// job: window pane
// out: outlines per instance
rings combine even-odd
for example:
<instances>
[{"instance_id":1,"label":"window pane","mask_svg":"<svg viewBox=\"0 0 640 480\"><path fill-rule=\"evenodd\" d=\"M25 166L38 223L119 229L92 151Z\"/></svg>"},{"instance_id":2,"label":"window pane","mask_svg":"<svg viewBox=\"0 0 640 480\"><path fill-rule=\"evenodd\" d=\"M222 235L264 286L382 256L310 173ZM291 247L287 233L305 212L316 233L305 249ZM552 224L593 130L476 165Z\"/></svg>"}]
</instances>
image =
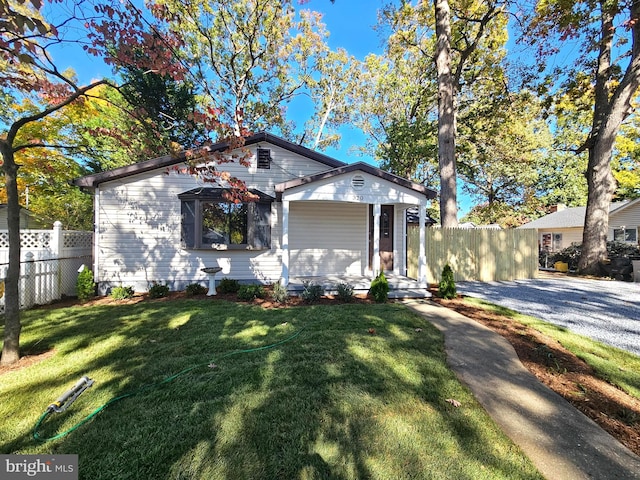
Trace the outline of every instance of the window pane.
<instances>
[{"instance_id":1,"label":"window pane","mask_svg":"<svg viewBox=\"0 0 640 480\"><path fill-rule=\"evenodd\" d=\"M202 245L219 244L228 244L230 235L227 211L229 205L225 203L206 203L202 202Z\"/></svg>"},{"instance_id":2,"label":"window pane","mask_svg":"<svg viewBox=\"0 0 640 480\"><path fill-rule=\"evenodd\" d=\"M232 244L247 244L247 204L228 204L229 226L229 239L227 243Z\"/></svg>"},{"instance_id":3,"label":"window pane","mask_svg":"<svg viewBox=\"0 0 640 480\"><path fill-rule=\"evenodd\" d=\"M614 229L614 241L619 242L624 242L625 240L625 233L624 229L619 228L615 228L617 229Z\"/></svg>"},{"instance_id":4,"label":"window pane","mask_svg":"<svg viewBox=\"0 0 640 480\"><path fill-rule=\"evenodd\" d=\"M635 242L637 241L636 230L634 229L626 229L625 236L625 240L628 242Z\"/></svg>"}]
</instances>

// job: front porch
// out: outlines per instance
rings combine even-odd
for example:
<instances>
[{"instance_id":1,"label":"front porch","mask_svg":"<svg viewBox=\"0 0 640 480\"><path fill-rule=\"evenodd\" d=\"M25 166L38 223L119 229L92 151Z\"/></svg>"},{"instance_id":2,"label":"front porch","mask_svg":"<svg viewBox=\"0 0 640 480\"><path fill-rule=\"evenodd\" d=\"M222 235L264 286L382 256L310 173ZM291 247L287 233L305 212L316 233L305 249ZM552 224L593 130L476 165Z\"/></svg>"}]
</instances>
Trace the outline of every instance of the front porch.
<instances>
[{"instance_id":1,"label":"front porch","mask_svg":"<svg viewBox=\"0 0 640 480\"><path fill-rule=\"evenodd\" d=\"M356 163L311 176L299 178L275 185L276 197L282 206L280 219L282 264L281 284L294 292L302 290L302 281L313 279L330 291L345 280L359 292L368 291L372 277L381 271L390 272L388 279L393 295L426 296L426 260L423 241L419 244L417 281L401 276L407 272L406 240L406 210L411 207L419 209L420 239L424 240L427 201L435 197L434 191L366 164Z\"/></svg>"},{"instance_id":2,"label":"front porch","mask_svg":"<svg viewBox=\"0 0 640 480\"><path fill-rule=\"evenodd\" d=\"M337 285L341 283L345 283L352 286L355 294L363 294L368 292L372 279L366 276L356 275L345 275L331 274L320 276L291 276L287 287L290 294L294 295L298 295L302 292L304 283L309 282L321 285L326 294L335 294ZM389 285L389 292L388 296L390 299L411 298L429 298L431 295L426 288L421 288L420 283L416 280L404 276L384 272Z\"/></svg>"}]
</instances>

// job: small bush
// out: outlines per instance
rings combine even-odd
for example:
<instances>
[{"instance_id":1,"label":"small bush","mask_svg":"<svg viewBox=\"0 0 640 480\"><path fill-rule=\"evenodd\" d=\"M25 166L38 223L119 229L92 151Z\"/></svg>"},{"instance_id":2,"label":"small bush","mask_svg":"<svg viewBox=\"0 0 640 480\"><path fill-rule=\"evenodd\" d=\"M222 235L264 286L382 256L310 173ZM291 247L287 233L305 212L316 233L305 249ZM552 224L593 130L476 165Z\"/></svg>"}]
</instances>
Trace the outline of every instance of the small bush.
<instances>
[{"instance_id":1,"label":"small bush","mask_svg":"<svg viewBox=\"0 0 640 480\"><path fill-rule=\"evenodd\" d=\"M185 291L187 296L192 296L203 295L207 293L208 292L208 288L198 283L191 283L186 286Z\"/></svg>"},{"instance_id":2,"label":"small bush","mask_svg":"<svg viewBox=\"0 0 640 480\"><path fill-rule=\"evenodd\" d=\"M311 304L316 302L323 296L324 290L322 286L318 284L308 281L303 281L303 290L301 294L302 299L307 303Z\"/></svg>"},{"instance_id":3,"label":"small bush","mask_svg":"<svg viewBox=\"0 0 640 480\"><path fill-rule=\"evenodd\" d=\"M282 303L286 302L289 296L287 288L278 282L273 285L272 296L273 300L278 303Z\"/></svg>"},{"instance_id":4,"label":"small bush","mask_svg":"<svg viewBox=\"0 0 640 480\"><path fill-rule=\"evenodd\" d=\"M346 302L350 302L353 298L354 292L354 287L346 283L341 283L336 286L337 292L337 296L339 300Z\"/></svg>"},{"instance_id":5,"label":"small bush","mask_svg":"<svg viewBox=\"0 0 640 480\"><path fill-rule=\"evenodd\" d=\"M453 272L449 264L446 264L444 268L443 268L441 281L439 283L438 287L439 297L446 299L452 299L456 297L456 289Z\"/></svg>"},{"instance_id":6,"label":"small bush","mask_svg":"<svg viewBox=\"0 0 640 480\"><path fill-rule=\"evenodd\" d=\"M567 263L570 271L574 271L578 270L578 264L582 250L582 243L575 243L558 252L547 253L543 250L540 255L540 265L544 267L546 258L546 266L552 267L557 261L561 261ZM635 244L611 241L608 241L606 246L607 250L607 257L611 259L619 257L625 257L632 258L640 256L640 248Z\"/></svg>"},{"instance_id":7,"label":"small bush","mask_svg":"<svg viewBox=\"0 0 640 480\"><path fill-rule=\"evenodd\" d=\"M167 296L170 290L168 286L157 282L153 282L153 283L149 289L149 298L162 298Z\"/></svg>"},{"instance_id":8,"label":"small bush","mask_svg":"<svg viewBox=\"0 0 640 480\"><path fill-rule=\"evenodd\" d=\"M241 288L239 281L225 277L221 279L216 289L218 293L227 294L238 293Z\"/></svg>"},{"instance_id":9,"label":"small bush","mask_svg":"<svg viewBox=\"0 0 640 480\"><path fill-rule=\"evenodd\" d=\"M371 282L369 293L374 299L378 303L383 303L387 301L388 297L389 287L388 282L382 270L377 277Z\"/></svg>"},{"instance_id":10,"label":"small bush","mask_svg":"<svg viewBox=\"0 0 640 480\"><path fill-rule=\"evenodd\" d=\"M111 292L111 296L113 299L120 300L128 299L133 297L134 293L133 287L129 286L118 286L112 288Z\"/></svg>"},{"instance_id":11,"label":"small bush","mask_svg":"<svg viewBox=\"0 0 640 480\"><path fill-rule=\"evenodd\" d=\"M82 301L86 301L95 296L95 284L93 278L93 273L90 269L85 267L79 274L77 279L76 286L76 291L78 299Z\"/></svg>"},{"instance_id":12,"label":"small bush","mask_svg":"<svg viewBox=\"0 0 640 480\"><path fill-rule=\"evenodd\" d=\"M264 298L266 293L262 285L254 284L256 285L243 285L239 287L238 294L238 299L244 301L251 301L257 298Z\"/></svg>"}]
</instances>

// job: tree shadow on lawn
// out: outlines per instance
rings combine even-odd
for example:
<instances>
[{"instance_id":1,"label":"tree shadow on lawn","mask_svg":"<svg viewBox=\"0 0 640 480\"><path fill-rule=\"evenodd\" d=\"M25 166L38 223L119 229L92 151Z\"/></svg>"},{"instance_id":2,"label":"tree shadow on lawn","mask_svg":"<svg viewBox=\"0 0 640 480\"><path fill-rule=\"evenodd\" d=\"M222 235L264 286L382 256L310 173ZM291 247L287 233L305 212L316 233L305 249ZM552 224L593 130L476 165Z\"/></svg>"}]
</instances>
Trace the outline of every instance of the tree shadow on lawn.
<instances>
[{"instance_id":1,"label":"tree shadow on lawn","mask_svg":"<svg viewBox=\"0 0 640 480\"><path fill-rule=\"evenodd\" d=\"M464 406L476 402L445 367L442 337L429 323L398 305L308 307L272 310L230 303L185 301L172 303L151 303L75 311L44 330L53 345L61 344L58 355L83 356L83 350L102 343L108 350L86 362L72 360L73 367L61 377L34 380L28 388L54 390L59 393L84 374L96 379L96 385L81 397L77 410L48 422L43 429L49 432L68 427L111 398L163 380L189 367L200 366L168 383L147 389L113 404L70 435L35 449L79 454L81 478L98 479L225 478L470 478L481 469L497 477L512 478L516 472L527 472L524 478L539 478L532 467L522 468L522 456L517 452L500 456L486 434L496 429L486 416L470 415ZM10 451L34 449L28 436L1 447ZM287 340L273 348L224 356L229 353L259 348ZM445 402L449 396L460 400L464 407L456 408ZM108 315L111 322L94 322L96 315ZM105 383L99 379L103 370L113 377ZM290 338L302 328L300 336Z\"/></svg>"}]
</instances>

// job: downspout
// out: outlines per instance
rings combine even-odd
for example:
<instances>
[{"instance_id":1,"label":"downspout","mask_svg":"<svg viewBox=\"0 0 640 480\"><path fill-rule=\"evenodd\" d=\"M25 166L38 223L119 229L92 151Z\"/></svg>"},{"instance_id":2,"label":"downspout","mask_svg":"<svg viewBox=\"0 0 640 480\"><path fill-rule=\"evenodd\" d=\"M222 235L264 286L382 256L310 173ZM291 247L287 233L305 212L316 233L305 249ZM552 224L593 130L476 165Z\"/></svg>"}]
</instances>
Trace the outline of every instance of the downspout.
<instances>
[{"instance_id":1,"label":"downspout","mask_svg":"<svg viewBox=\"0 0 640 480\"><path fill-rule=\"evenodd\" d=\"M93 197L94 201L94 223L93 246L93 262L94 282L98 284L98 291L100 287L98 280L100 278L99 271L99 246L98 237L100 229L100 200L99 202L100 194L100 188L96 187Z\"/></svg>"},{"instance_id":2,"label":"downspout","mask_svg":"<svg viewBox=\"0 0 640 480\"><path fill-rule=\"evenodd\" d=\"M282 243L281 247L282 253L282 270L280 282L283 287L287 287L289 283L289 262L290 258L289 245L289 213L290 201L282 199Z\"/></svg>"}]
</instances>

